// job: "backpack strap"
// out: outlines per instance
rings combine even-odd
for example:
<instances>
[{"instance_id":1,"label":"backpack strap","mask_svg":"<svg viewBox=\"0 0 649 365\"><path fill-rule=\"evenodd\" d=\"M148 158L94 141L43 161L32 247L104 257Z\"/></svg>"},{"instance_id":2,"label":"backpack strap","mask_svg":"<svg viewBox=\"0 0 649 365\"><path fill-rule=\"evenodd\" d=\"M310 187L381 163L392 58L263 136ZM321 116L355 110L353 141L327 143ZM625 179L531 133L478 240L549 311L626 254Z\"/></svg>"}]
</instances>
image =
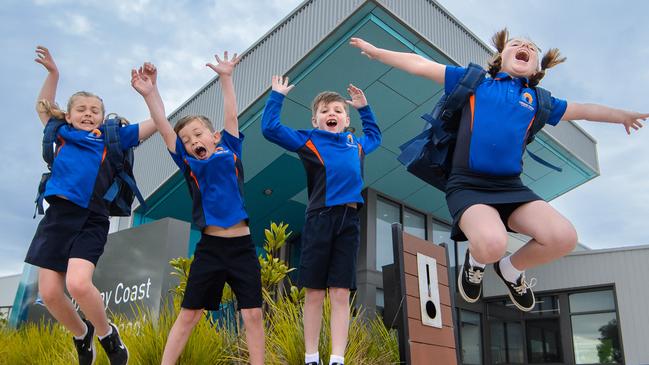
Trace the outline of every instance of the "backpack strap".
<instances>
[{"instance_id":1,"label":"backpack strap","mask_svg":"<svg viewBox=\"0 0 649 365\"><path fill-rule=\"evenodd\" d=\"M526 142L528 145L534 141L536 135L545 125L549 119L552 111L551 95L549 91L540 87L536 87L534 88L537 98L537 108L533 123L530 129ZM533 153L527 147L526 149L530 157L537 162L545 166L558 172L562 172L563 169L550 163L539 156Z\"/></svg>"},{"instance_id":2,"label":"backpack strap","mask_svg":"<svg viewBox=\"0 0 649 365\"><path fill-rule=\"evenodd\" d=\"M36 218L37 213L41 215L44 213L43 203L46 185L51 175L51 171L55 156L56 143L58 131L66 122L60 119L50 119L45 125L42 143L42 156L47 165L48 171L42 175L39 185L35 202L36 206L33 218Z\"/></svg>"},{"instance_id":3,"label":"backpack strap","mask_svg":"<svg viewBox=\"0 0 649 365\"><path fill-rule=\"evenodd\" d=\"M106 192L103 197L107 202L112 203L119 193L121 182L125 183L131 191L133 191L141 205L146 209L146 205L144 199L139 190L134 179L125 171L124 164L125 153L122 149L120 141L119 128L122 128L122 119L116 115L114 118L107 119L104 124L105 143L108 159L115 172L115 177L113 182ZM125 152L127 154L133 152Z\"/></svg>"},{"instance_id":4,"label":"backpack strap","mask_svg":"<svg viewBox=\"0 0 649 365\"><path fill-rule=\"evenodd\" d=\"M468 66L466 71L459 82L448 95L445 100L444 107L439 109L437 114L434 113L432 117L439 119L445 122L449 121L452 117L454 113L464 107L470 95L473 95L479 84L484 78L486 71L480 66L471 62Z\"/></svg>"}]
</instances>

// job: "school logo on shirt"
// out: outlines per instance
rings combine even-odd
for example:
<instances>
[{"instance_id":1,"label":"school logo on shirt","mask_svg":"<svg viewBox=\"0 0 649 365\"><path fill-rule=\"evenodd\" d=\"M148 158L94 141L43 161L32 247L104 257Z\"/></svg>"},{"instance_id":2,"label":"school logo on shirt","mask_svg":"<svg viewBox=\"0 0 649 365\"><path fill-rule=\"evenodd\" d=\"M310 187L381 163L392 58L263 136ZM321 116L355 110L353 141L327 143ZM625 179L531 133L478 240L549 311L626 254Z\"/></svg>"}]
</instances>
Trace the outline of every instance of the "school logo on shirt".
<instances>
[{"instance_id":1,"label":"school logo on shirt","mask_svg":"<svg viewBox=\"0 0 649 365\"><path fill-rule=\"evenodd\" d=\"M223 147L220 146L216 148L214 153L217 154L221 154L227 152Z\"/></svg>"},{"instance_id":2,"label":"school logo on shirt","mask_svg":"<svg viewBox=\"0 0 649 365\"><path fill-rule=\"evenodd\" d=\"M346 144L351 147L357 148L357 146L354 142L354 140L352 134L348 134L347 137Z\"/></svg>"},{"instance_id":3,"label":"school logo on shirt","mask_svg":"<svg viewBox=\"0 0 649 365\"><path fill-rule=\"evenodd\" d=\"M524 92L521 97L521 100L519 100L519 104L524 107L532 111L534 111L533 102L534 100L532 96L529 92Z\"/></svg>"},{"instance_id":4,"label":"school logo on shirt","mask_svg":"<svg viewBox=\"0 0 649 365\"><path fill-rule=\"evenodd\" d=\"M94 141L101 140L102 134L102 132L98 129L92 129L94 130L90 131L86 137L86 139L92 140Z\"/></svg>"}]
</instances>

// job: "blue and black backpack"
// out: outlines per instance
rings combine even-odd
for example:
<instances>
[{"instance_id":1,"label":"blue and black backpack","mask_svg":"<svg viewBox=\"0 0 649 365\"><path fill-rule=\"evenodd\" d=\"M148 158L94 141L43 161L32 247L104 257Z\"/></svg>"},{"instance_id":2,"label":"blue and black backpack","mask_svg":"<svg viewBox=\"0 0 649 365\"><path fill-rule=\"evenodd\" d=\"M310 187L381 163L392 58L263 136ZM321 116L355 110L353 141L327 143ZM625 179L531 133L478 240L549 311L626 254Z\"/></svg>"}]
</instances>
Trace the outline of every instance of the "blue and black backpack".
<instances>
[{"instance_id":1,"label":"blue and black backpack","mask_svg":"<svg viewBox=\"0 0 649 365\"><path fill-rule=\"evenodd\" d=\"M104 141L108 159L114 172L113 181L103 197L106 202L110 216L130 216L132 204L135 196L146 211L146 204L136 184L133 173L134 159L133 147L123 151L120 142L119 128L129 124L127 120L113 113L108 115L103 123L104 129ZM43 203L46 185L50 177L55 155L55 150L58 146L57 137L58 129L67 123L63 120L57 119L52 119L45 125L42 147L43 158L47 165L49 171L42 175L38 190L37 197L35 201L38 214L44 214Z\"/></svg>"},{"instance_id":2,"label":"blue and black backpack","mask_svg":"<svg viewBox=\"0 0 649 365\"><path fill-rule=\"evenodd\" d=\"M470 63L466 72L450 94L444 94L437 103L432 112L421 116L427 122L424 131L399 147L402 153L397 158L407 169L412 174L440 190L444 192L452 167L453 155L463 108L469 98L475 91L487 72L477 64ZM551 96L550 92L540 87L534 87L537 97L537 109L533 124L527 137L526 144L532 143L537 132L541 130L548 120L552 112ZM531 158L549 168L559 171L562 169L549 163L527 149Z\"/></svg>"}]
</instances>

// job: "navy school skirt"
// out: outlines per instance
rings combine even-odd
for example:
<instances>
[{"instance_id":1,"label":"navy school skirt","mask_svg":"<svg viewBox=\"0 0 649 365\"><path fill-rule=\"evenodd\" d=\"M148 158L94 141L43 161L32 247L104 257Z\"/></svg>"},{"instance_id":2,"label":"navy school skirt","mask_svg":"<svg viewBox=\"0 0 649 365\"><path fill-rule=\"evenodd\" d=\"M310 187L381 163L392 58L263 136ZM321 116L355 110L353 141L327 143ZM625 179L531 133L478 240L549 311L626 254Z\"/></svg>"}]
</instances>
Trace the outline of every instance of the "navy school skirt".
<instances>
[{"instance_id":1,"label":"navy school skirt","mask_svg":"<svg viewBox=\"0 0 649 365\"><path fill-rule=\"evenodd\" d=\"M477 173L463 168L454 168L449 178L446 188L446 200L452 218L451 239L455 241L467 241L466 237L459 226L461 216L471 205L482 204L488 205L496 209L509 232L516 232L507 227L507 221L512 212L522 205L529 202L543 199L523 184L519 175L513 176L496 176Z\"/></svg>"}]
</instances>

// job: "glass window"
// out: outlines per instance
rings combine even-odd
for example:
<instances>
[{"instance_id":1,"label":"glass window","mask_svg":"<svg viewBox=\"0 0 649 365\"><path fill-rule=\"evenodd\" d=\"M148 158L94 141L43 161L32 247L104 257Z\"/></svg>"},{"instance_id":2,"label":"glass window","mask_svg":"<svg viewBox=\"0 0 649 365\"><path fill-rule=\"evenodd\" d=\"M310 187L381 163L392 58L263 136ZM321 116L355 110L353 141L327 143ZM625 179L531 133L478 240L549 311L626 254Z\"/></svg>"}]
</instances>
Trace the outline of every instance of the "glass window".
<instances>
[{"instance_id":1,"label":"glass window","mask_svg":"<svg viewBox=\"0 0 649 365\"><path fill-rule=\"evenodd\" d=\"M403 223L405 232L412 235L425 240L426 238L426 215L418 213L406 208L404 211Z\"/></svg>"},{"instance_id":2,"label":"glass window","mask_svg":"<svg viewBox=\"0 0 649 365\"><path fill-rule=\"evenodd\" d=\"M481 348L482 348L481 339L481 323L479 314L470 311L460 310L460 327L461 349L461 360L463 365L481 365L482 361Z\"/></svg>"},{"instance_id":3,"label":"glass window","mask_svg":"<svg viewBox=\"0 0 649 365\"><path fill-rule=\"evenodd\" d=\"M543 296L536 298L536 304L533 310L528 313L539 316L554 316L560 314L559 305L559 301L557 296Z\"/></svg>"},{"instance_id":4,"label":"glass window","mask_svg":"<svg viewBox=\"0 0 649 365\"><path fill-rule=\"evenodd\" d=\"M432 225L433 235L433 242L436 244L445 243L450 246L453 242L450 238L450 226L437 221L433 221L433 227Z\"/></svg>"},{"instance_id":5,"label":"glass window","mask_svg":"<svg viewBox=\"0 0 649 365\"><path fill-rule=\"evenodd\" d=\"M382 271L382 266L390 264L394 262L393 257L392 228L391 230L391 224L395 222L400 223L400 206L382 199L377 199L377 204L376 239L376 270Z\"/></svg>"},{"instance_id":6,"label":"glass window","mask_svg":"<svg viewBox=\"0 0 649 365\"><path fill-rule=\"evenodd\" d=\"M576 364L618 364L622 363L622 356L616 314L614 311L609 313L589 314L572 316L572 322L573 342Z\"/></svg>"},{"instance_id":7,"label":"glass window","mask_svg":"<svg viewBox=\"0 0 649 365\"><path fill-rule=\"evenodd\" d=\"M561 339L559 322L558 318L549 319L531 320L526 321L526 333L528 357L528 362L536 364L551 363L558 363L562 362L562 358L560 345Z\"/></svg>"},{"instance_id":8,"label":"glass window","mask_svg":"<svg viewBox=\"0 0 649 365\"><path fill-rule=\"evenodd\" d=\"M491 343L491 356L493 364L522 364L524 359L523 348L523 336L522 325L518 322L510 322L497 320L490 323Z\"/></svg>"},{"instance_id":9,"label":"glass window","mask_svg":"<svg viewBox=\"0 0 649 365\"><path fill-rule=\"evenodd\" d=\"M603 291L569 294L570 309L571 313L580 312L607 311L615 311L615 302L612 290L607 290Z\"/></svg>"}]
</instances>

